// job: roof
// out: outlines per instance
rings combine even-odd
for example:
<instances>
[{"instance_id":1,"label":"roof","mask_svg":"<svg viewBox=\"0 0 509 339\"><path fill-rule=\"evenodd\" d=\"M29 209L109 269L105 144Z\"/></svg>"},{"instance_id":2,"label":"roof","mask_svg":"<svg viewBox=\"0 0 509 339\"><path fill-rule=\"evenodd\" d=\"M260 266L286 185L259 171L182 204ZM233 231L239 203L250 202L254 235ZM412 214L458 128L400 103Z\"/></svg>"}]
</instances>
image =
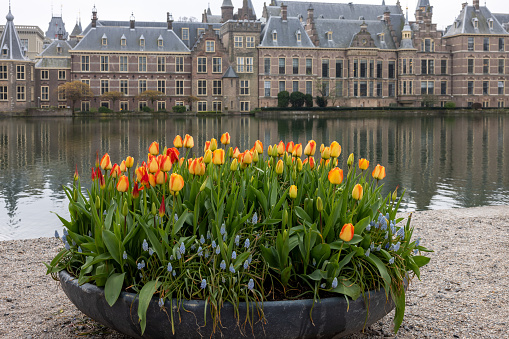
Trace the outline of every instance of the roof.
<instances>
[{"instance_id":1,"label":"roof","mask_svg":"<svg viewBox=\"0 0 509 339\"><path fill-rule=\"evenodd\" d=\"M221 15L217 15L207 14L206 17L207 23L221 23L222 19L222 17Z\"/></svg>"},{"instance_id":2,"label":"roof","mask_svg":"<svg viewBox=\"0 0 509 339\"><path fill-rule=\"evenodd\" d=\"M292 47L296 48L303 47L305 48L310 47L315 47L311 40L307 34L299 19L295 17L287 18L287 21L282 21L282 17L271 16L269 19L262 32L262 36L260 46L263 47ZM277 31L277 41L273 41L272 33ZM297 42L297 32L300 32L301 36L301 41Z\"/></svg>"},{"instance_id":3,"label":"roof","mask_svg":"<svg viewBox=\"0 0 509 339\"><path fill-rule=\"evenodd\" d=\"M489 34L509 34L504 28L497 18L492 14L488 8L484 6L480 6L478 11L475 10L474 6L465 6L461 11L459 15L451 26L448 27L444 35L444 37L460 34L480 34L484 35ZM493 29L490 29L488 20L493 19ZM474 21L477 21L478 28L474 28Z\"/></svg>"},{"instance_id":4,"label":"roof","mask_svg":"<svg viewBox=\"0 0 509 339\"><path fill-rule=\"evenodd\" d=\"M222 78L238 78L238 76L232 67L233 66L229 66L225 73L224 74Z\"/></svg>"},{"instance_id":5,"label":"roof","mask_svg":"<svg viewBox=\"0 0 509 339\"><path fill-rule=\"evenodd\" d=\"M81 31L82 33L82 28L80 23L76 22L76 24L73 30L70 35L71 36L75 37L76 36L80 35Z\"/></svg>"},{"instance_id":6,"label":"roof","mask_svg":"<svg viewBox=\"0 0 509 339\"><path fill-rule=\"evenodd\" d=\"M17 32L13 22L14 18L12 14L9 5L9 11L6 17L7 21L5 28L0 38L0 49L2 50L0 53L0 60L29 60L26 56L26 51L22 46ZM4 55L3 50L7 49L7 54Z\"/></svg>"},{"instance_id":7,"label":"roof","mask_svg":"<svg viewBox=\"0 0 509 339\"><path fill-rule=\"evenodd\" d=\"M417 10L422 7L428 8L426 7L430 6L429 0L418 0L417 4L416 9Z\"/></svg>"},{"instance_id":8,"label":"roof","mask_svg":"<svg viewBox=\"0 0 509 339\"><path fill-rule=\"evenodd\" d=\"M223 25L220 23L211 23L189 22L173 22L173 30L186 46L190 49L195 45L199 37L198 28L205 30L207 29L209 25L212 25L214 29L218 29ZM188 28L189 40L183 40L182 31L183 28Z\"/></svg>"},{"instance_id":9,"label":"roof","mask_svg":"<svg viewBox=\"0 0 509 339\"><path fill-rule=\"evenodd\" d=\"M45 36L51 39L57 39L58 37L59 32L61 31L65 39L66 37L67 39L67 33L65 29L65 24L63 21L62 17L57 17L53 16L50 21L49 24L48 29L45 34Z\"/></svg>"},{"instance_id":10,"label":"roof","mask_svg":"<svg viewBox=\"0 0 509 339\"><path fill-rule=\"evenodd\" d=\"M189 52L189 50L185 45L178 37L173 30L168 30L167 27L163 28L145 27L137 27L131 30L129 27L98 27L89 30L83 38L76 46L73 50L82 51L98 50L105 51L146 51L169 52ZM126 45L121 47L121 39L124 35L126 39ZM163 46L158 46L158 39L160 35L163 40ZM105 35L107 39L107 44L102 46L102 39ZM145 40L144 46L139 45L141 38Z\"/></svg>"},{"instance_id":11,"label":"roof","mask_svg":"<svg viewBox=\"0 0 509 339\"><path fill-rule=\"evenodd\" d=\"M223 0L222 6L220 7L233 7L232 1L230 0Z\"/></svg>"}]
</instances>

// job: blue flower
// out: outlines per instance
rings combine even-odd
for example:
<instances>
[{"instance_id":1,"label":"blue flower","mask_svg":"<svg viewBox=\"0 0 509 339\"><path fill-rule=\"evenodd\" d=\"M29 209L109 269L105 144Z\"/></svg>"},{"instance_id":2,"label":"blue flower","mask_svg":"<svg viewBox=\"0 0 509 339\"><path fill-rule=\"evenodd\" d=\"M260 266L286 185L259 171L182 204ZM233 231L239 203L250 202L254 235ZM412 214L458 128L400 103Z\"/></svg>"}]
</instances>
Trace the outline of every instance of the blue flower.
<instances>
[{"instance_id":1,"label":"blue flower","mask_svg":"<svg viewBox=\"0 0 509 339\"><path fill-rule=\"evenodd\" d=\"M127 253L125 250L123 253L123 259L126 260L128 256L127 257Z\"/></svg>"},{"instance_id":2,"label":"blue flower","mask_svg":"<svg viewBox=\"0 0 509 339\"><path fill-rule=\"evenodd\" d=\"M78 248L78 252L81 253L82 253L82 250L80 246Z\"/></svg>"},{"instance_id":3,"label":"blue flower","mask_svg":"<svg viewBox=\"0 0 509 339\"><path fill-rule=\"evenodd\" d=\"M170 255L170 260L173 261L174 260L174 256L172 255Z\"/></svg>"},{"instance_id":4,"label":"blue flower","mask_svg":"<svg viewBox=\"0 0 509 339\"><path fill-rule=\"evenodd\" d=\"M64 234L61 239L62 241L63 243L64 241L64 245L67 241L67 238L65 234Z\"/></svg>"},{"instance_id":5,"label":"blue flower","mask_svg":"<svg viewBox=\"0 0 509 339\"><path fill-rule=\"evenodd\" d=\"M195 248L195 244L193 244L192 246L191 244L190 250L193 251L194 251L196 247Z\"/></svg>"},{"instance_id":6,"label":"blue flower","mask_svg":"<svg viewBox=\"0 0 509 339\"><path fill-rule=\"evenodd\" d=\"M207 285L206 279L202 279L200 287L202 288L200 289L205 289Z\"/></svg>"},{"instance_id":7,"label":"blue flower","mask_svg":"<svg viewBox=\"0 0 509 339\"><path fill-rule=\"evenodd\" d=\"M235 242L236 246L239 246L240 241L240 237L238 234L235 238Z\"/></svg>"},{"instance_id":8,"label":"blue flower","mask_svg":"<svg viewBox=\"0 0 509 339\"><path fill-rule=\"evenodd\" d=\"M209 231L207 233L207 239L210 239L211 237L211 235Z\"/></svg>"},{"instance_id":9,"label":"blue flower","mask_svg":"<svg viewBox=\"0 0 509 339\"><path fill-rule=\"evenodd\" d=\"M92 233L90 230L88 233L89 237L92 237Z\"/></svg>"},{"instance_id":10,"label":"blue flower","mask_svg":"<svg viewBox=\"0 0 509 339\"><path fill-rule=\"evenodd\" d=\"M176 271L174 270L172 274L175 278L176 275Z\"/></svg>"},{"instance_id":11,"label":"blue flower","mask_svg":"<svg viewBox=\"0 0 509 339\"><path fill-rule=\"evenodd\" d=\"M388 242L385 246L385 249L389 249L390 245Z\"/></svg>"},{"instance_id":12,"label":"blue flower","mask_svg":"<svg viewBox=\"0 0 509 339\"><path fill-rule=\"evenodd\" d=\"M201 246L199 247L197 252L198 256L201 256L199 257L203 256L203 250Z\"/></svg>"},{"instance_id":13,"label":"blue flower","mask_svg":"<svg viewBox=\"0 0 509 339\"><path fill-rule=\"evenodd\" d=\"M146 240L147 239L144 239L142 245L143 252L144 251L148 251L149 246Z\"/></svg>"},{"instance_id":14,"label":"blue flower","mask_svg":"<svg viewBox=\"0 0 509 339\"><path fill-rule=\"evenodd\" d=\"M205 243L205 239L202 234L200 238L200 243L203 244Z\"/></svg>"},{"instance_id":15,"label":"blue flower","mask_svg":"<svg viewBox=\"0 0 509 339\"><path fill-rule=\"evenodd\" d=\"M164 302L162 298L160 298L158 304L161 309L164 305Z\"/></svg>"},{"instance_id":16,"label":"blue flower","mask_svg":"<svg viewBox=\"0 0 509 339\"><path fill-rule=\"evenodd\" d=\"M224 282L226 281L224 277L222 277L222 283L226 283Z\"/></svg>"},{"instance_id":17,"label":"blue flower","mask_svg":"<svg viewBox=\"0 0 509 339\"><path fill-rule=\"evenodd\" d=\"M319 286L323 289L325 289L326 285L327 284L323 283Z\"/></svg>"},{"instance_id":18,"label":"blue flower","mask_svg":"<svg viewBox=\"0 0 509 339\"><path fill-rule=\"evenodd\" d=\"M249 248L250 246L250 242L248 237L245 241L244 246L245 248Z\"/></svg>"},{"instance_id":19,"label":"blue flower","mask_svg":"<svg viewBox=\"0 0 509 339\"><path fill-rule=\"evenodd\" d=\"M206 250L205 253L205 258L209 258L210 255L208 250Z\"/></svg>"},{"instance_id":20,"label":"blue flower","mask_svg":"<svg viewBox=\"0 0 509 339\"><path fill-rule=\"evenodd\" d=\"M394 257L391 257L389 261L389 264L394 264Z\"/></svg>"},{"instance_id":21,"label":"blue flower","mask_svg":"<svg viewBox=\"0 0 509 339\"><path fill-rule=\"evenodd\" d=\"M211 245L214 250L216 247L217 246L215 241L213 240Z\"/></svg>"},{"instance_id":22,"label":"blue flower","mask_svg":"<svg viewBox=\"0 0 509 339\"><path fill-rule=\"evenodd\" d=\"M234 267L232 263L231 262L229 269L229 270L231 273L235 273L236 272Z\"/></svg>"},{"instance_id":23,"label":"blue flower","mask_svg":"<svg viewBox=\"0 0 509 339\"><path fill-rule=\"evenodd\" d=\"M68 242L66 241L64 244L64 245L66 249L66 250L70 250L70 246Z\"/></svg>"},{"instance_id":24,"label":"blue flower","mask_svg":"<svg viewBox=\"0 0 509 339\"><path fill-rule=\"evenodd\" d=\"M405 231L403 227L401 228L397 231L396 235L403 238L404 240L405 232Z\"/></svg>"},{"instance_id":25,"label":"blue flower","mask_svg":"<svg viewBox=\"0 0 509 339\"><path fill-rule=\"evenodd\" d=\"M59 234L57 230L55 230L55 232L54 237L58 239L60 238Z\"/></svg>"},{"instance_id":26,"label":"blue flower","mask_svg":"<svg viewBox=\"0 0 509 339\"><path fill-rule=\"evenodd\" d=\"M68 236L68 232L67 229L64 228L63 230L63 234L66 236Z\"/></svg>"},{"instance_id":27,"label":"blue flower","mask_svg":"<svg viewBox=\"0 0 509 339\"><path fill-rule=\"evenodd\" d=\"M233 251L232 254L232 259L235 260L237 256L236 253L236 251Z\"/></svg>"},{"instance_id":28,"label":"blue flower","mask_svg":"<svg viewBox=\"0 0 509 339\"><path fill-rule=\"evenodd\" d=\"M316 260L317 259L313 258L312 265L315 266L316 266L317 262L316 264Z\"/></svg>"},{"instance_id":29,"label":"blue flower","mask_svg":"<svg viewBox=\"0 0 509 339\"><path fill-rule=\"evenodd\" d=\"M145 263L143 259L142 262L137 264L138 271L139 270L140 270L144 268L145 267Z\"/></svg>"},{"instance_id":30,"label":"blue flower","mask_svg":"<svg viewBox=\"0 0 509 339\"><path fill-rule=\"evenodd\" d=\"M376 247L376 251L380 251L381 249L381 244Z\"/></svg>"},{"instance_id":31,"label":"blue flower","mask_svg":"<svg viewBox=\"0 0 509 339\"><path fill-rule=\"evenodd\" d=\"M252 278L249 280L249 281L247 286L249 290L252 290L254 287L254 282Z\"/></svg>"},{"instance_id":32,"label":"blue flower","mask_svg":"<svg viewBox=\"0 0 509 339\"><path fill-rule=\"evenodd\" d=\"M176 256L177 254L177 259L180 260L181 259L181 255L180 252L177 252Z\"/></svg>"},{"instance_id":33,"label":"blue flower","mask_svg":"<svg viewBox=\"0 0 509 339\"><path fill-rule=\"evenodd\" d=\"M416 249L413 251L414 255L417 255L418 254L418 250Z\"/></svg>"},{"instance_id":34,"label":"blue flower","mask_svg":"<svg viewBox=\"0 0 509 339\"><path fill-rule=\"evenodd\" d=\"M243 265L244 269L247 270L249 266L248 260L246 260Z\"/></svg>"},{"instance_id":35,"label":"blue flower","mask_svg":"<svg viewBox=\"0 0 509 339\"><path fill-rule=\"evenodd\" d=\"M250 254L248 258L248 264L251 264L252 260L252 255Z\"/></svg>"},{"instance_id":36,"label":"blue flower","mask_svg":"<svg viewBox=\"0 0 509 339\"><path fill-rule=\"evenodd\" d=\"M226 242L227 240L227 234L226 232L223 236L223 241Z\"/></svg>"},{"instance_id":37,"label":"blue flower","mask_svg":"<svg viewBox=\"0 0 509 339\"><path fill-rule=\"evenodd\" d=\"M222 235L226 234L225 224L223 223L220 229L220 234Z\"/></svg>"},{"instance_id":38,"label":"blue flower","mask_svg":"<svg viewBox=\"0 0 509 339\"><path fill-rule=\"evenodd\" d=\"M338 283L338 281L336 277L333 279L331 286L333 290L334 289L337 287Z\"/></svg>"},{"instance_id":39,"label":"blue flower","mask_svg":"<svg viewBox=\"0 0 509 339\"><path fill-rule=\"evenodd\" d=\"M219 255L221 251L219 245L216 249L216 254L218 254Z\"/></svg>"},{"instance_id":40,"label":"blue flower","mask_svg":"<svg viewBox=\"0 0 509 339\"><path fill-rule=\"evenodd\" d=\"M389 233L387 231L385 234L385 238L387 241Z\"/></svg>"},{"instance_id":41,"label":"blue flower","mask_svg":"<svg viewBox=\"0 0 509 339\"><path fill-rule=\"evenodd\" d=\"M369 257L370 253L370 249L369 249L365 252L365 256L368 257Z\"/></svg>"},{"instance_id":42,"label":"blue flower","mask_svg":"<svg viewBox=\"0 0 509 339\"><path fill-rule=\"evenodd\" d=\"M175 221L178 221L178 215L176 214L174 215Z\"/></svg>"},{"instance_id":43,"label":"blue flower","mask_svg":"<svg viewBox=\"0 0 509 339\"><path fill-rule=\"evenodd\" d=\"M255 224L258 222L258 216L256 211L253 215L252 219L252 223Z\"/></svg>"},{"instance_id":44,"label":"blue flower","mask_svg":"<svg viewBox=\"0 0 509 339\"><path fill-rule=\"evenodd\" d=\"M72 245L75 246L76 246L76 243L73 239L72 241Z\"/></svg>"},{"instance_id":45,"label":"blue flower","mask_svg":"<svg viewBox=\"0 0 509 339\"><path fill-rule=\"evenodd\" d=\"M420 242L421 238L418 238L415 244L416 247L420 245Z\"/></svg>"},{"instance_id":46,"label":"blue flower","mask_svg":"<svg viewBox=\"0 0 509 339\"><path fill-rule=\"evenodd\" d=\"M399 242L397 242L394 246L394 251L398 251L400 248L401 243Z\"/></svg>"},{"instance_id":47,"label":"blue flower","mask_svg":"<svg viewBox=\"0 0 509 339\"><path fill-rule=\"evenodd\" d=\"M167 267L167 271L171 273L173 269L172 264L170 263L168 263Z\"/></svg>"},{"instance_id":48,"label":"blue flower","mask_svg":"<svg viewBox=\"0 0 509 339\"><path fill-rule=\"evenodd\" d=\"M365 229L365 230L369 232L371 229L372 225L370 224L368 224Z\"/></svg>"},{"instance_id":49,"label":"blue flower","mask_svg":"<svg viewBox=\"0 0 509 339\"><path fill-rule=\"evenodd\" d=\"M225 260L222 260L221 264L220 262L220 268L223 270L227 269L226 268L226 264Z\"/></svg>"},{"instance_id":50,"label":"blue flower","mask_svg":"<svg viewBox=\"0 0 509 339\"><path fill-rule=\"evenodd\" d=\"M149 256L152 256L154 252L152 248L149 248Z\"/></svg>"},{"instance_id":51,"label":"blue flower","mask_svg":"<svg viewBox=\"0 0 509 339\"><path fill-rule=\"evenodd\" d=\"M179 249L179 251L182 255L185 254L185 246L183 242L182 241Z\"/></svg>"},{"instance_id":52,"label":"blue flower","mask_svg":"<svg viewBox=\"0 0 509 339\"><path fill-rule=\"evenodd\" d=\"M373 241L370 245L370 250L373 251L375 250L375 247Z\"/></svg>"}]
</instances>

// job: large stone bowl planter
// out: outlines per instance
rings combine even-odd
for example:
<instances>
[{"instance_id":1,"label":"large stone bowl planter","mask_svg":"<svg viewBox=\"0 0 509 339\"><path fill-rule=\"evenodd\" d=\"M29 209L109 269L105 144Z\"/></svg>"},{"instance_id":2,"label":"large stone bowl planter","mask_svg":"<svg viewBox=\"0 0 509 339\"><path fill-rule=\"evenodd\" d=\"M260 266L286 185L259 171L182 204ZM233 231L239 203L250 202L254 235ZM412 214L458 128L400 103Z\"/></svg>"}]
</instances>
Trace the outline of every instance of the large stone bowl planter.
<instances>
[{"instance_id":1,"label":"large stone bowl planter","mask_svg":"<svg viewBox=\"0 0 509 339\"><path fill-rule=\"evenodd\" d=\"M137 315L138 299L136 294L123 292L115 304L111 307L106 302L103 289L91 284L78 285L77 280L64 270L59 275L62 288L71 301L87 316L106 326L133 337L140 338L229 338L306 338L335 338L358 332L382 318L394 308L391 298L387 299L384 291L371 291L365 300L362 296L348 304L344 297L327 298L316 302L312 311L313 323L309 317L313 304L312 300L281 301L265 302L263 306L266 322L260 321L255 307L250 304L250 319L254 321L253 327L245 323L246 315L246 303L239 303L240 327L234 317L234 307L230 304L225 304L221 312L221 323L213 334L213 322L208 311L206 325L204 315L204 300L184 301L178 315L175 305L173 310L167 300L163 310L159 307L157 298L152 299L147 312L147 323L145 332L142 337ZM170 312L172 310L176 334L172 334Z\"/></svg>"}]
</instances>

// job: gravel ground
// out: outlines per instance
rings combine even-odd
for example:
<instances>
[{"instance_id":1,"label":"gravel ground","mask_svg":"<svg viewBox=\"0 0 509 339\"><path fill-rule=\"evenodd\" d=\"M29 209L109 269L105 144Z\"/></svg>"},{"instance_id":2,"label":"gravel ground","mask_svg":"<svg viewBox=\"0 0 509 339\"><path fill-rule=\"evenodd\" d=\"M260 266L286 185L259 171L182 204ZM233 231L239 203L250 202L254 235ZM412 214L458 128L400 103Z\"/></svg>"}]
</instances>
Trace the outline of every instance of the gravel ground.
<instances>
[{"instance_id":1,"label":"gravel ground","mask_svg":"<svg viewBox=\"0 0 509 339\"><path fill-rule=\"evenodd\" d=\"M414 234L421 237L423 245L436 251L430 254L432 260L421 272L421 281L414 279L409 287L405 319L397 336L391 331L393 312L361 333L349 337L350 339L395 337L400 338L509 338L509 206L416 212L413 216ZM0 242L0 279L2 286L0 290L0 338L128 338L106 328L80 313L67 298L57 282L45 274L45 268L41 261L50 261L62 245L56 239L41 238L36 239Z\"/></svg>"}]
</instances>

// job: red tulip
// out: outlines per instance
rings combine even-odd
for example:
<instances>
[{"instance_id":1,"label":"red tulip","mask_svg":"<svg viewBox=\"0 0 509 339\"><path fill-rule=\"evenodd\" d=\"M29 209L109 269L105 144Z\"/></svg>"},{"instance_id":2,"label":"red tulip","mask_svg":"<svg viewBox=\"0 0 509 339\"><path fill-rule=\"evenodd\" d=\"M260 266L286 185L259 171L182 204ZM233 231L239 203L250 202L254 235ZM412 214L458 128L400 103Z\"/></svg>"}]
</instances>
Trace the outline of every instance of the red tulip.
<instances>
[{"instance_id":1,"label":"red tulip","mask_svg":"<svg viewBox=\"0 0 509 339\"><path fill-rule=\"evenodd\" d=\"M164 195L162 198L161 204L159 210L159 216L162 218L165 214L165 206Z\"/></svg>"}]
</instances>

